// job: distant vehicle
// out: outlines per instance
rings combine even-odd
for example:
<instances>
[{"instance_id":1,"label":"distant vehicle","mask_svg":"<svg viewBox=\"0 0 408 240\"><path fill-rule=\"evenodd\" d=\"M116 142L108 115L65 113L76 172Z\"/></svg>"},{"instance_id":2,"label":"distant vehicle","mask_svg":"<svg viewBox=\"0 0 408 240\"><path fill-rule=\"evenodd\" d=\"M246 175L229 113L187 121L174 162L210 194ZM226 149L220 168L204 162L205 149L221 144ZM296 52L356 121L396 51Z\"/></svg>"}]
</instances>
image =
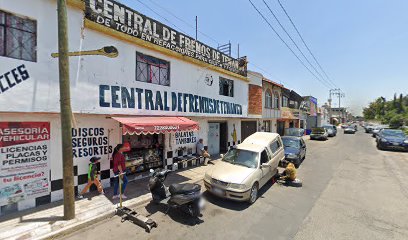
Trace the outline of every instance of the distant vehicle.
<instances>
[{"instance_id":1,"label":"distant vehicle","mask_svg":"<svg viewBox=\"0 0 408 240\"><path fill-rule=\"evenodd\" d=\"M297 169L305 158L306 156L306 144L302 137L287 136L283 136L282 139L284 147L285 156L285 160L284 163L290 162L294 164Z\"/></svg>"},{"instance_id":2,"label":"distant vehicle","mask_svg":"<svg viewBox=\"0 0 408 240\"><path fill-rule=\"evenodd\" d=\"M221 156L222 160L206 172L204 178L204 184L207 190L216 196L238 201L247 201L251 204L257 200L259 189L263 186L273 177L278 173L277 167L279 163L285 159L283 143L279 134L266 132L256 132L248 137L240 144L228 151L225 156Z\"/></svg>"},{"instance_id":3,"label":"distant vehicle","mask_svg":"<svg viewBox=\"0 0 408 240\"><path fill-rule=\"evenodd\" d=\"M343 129L347 128L349 125L347 124L342 124L341 127Z\"/></svg>"},{"instance_id":4,"label":"distant vehicle","mask_svg":"<svg viewBox=\"0 0 408 240\"><path fill-rule=\"evenodd\" d=\"M333 125L326 125L322 126L324 128L328 131L328 135L329 137L333 137L337 135L337 127Z\"/></svg>"},{"instance_id":5,"label":"distant vehicle","mask_svg":"<svg viewBox=\"0 0 408 240\"><path fill-rule=\"evenodd\" d=\"M379 132L377 140L377 148L380 150L392 149L399 150L408 151L408 138L406 134L401 130L391 129L384 129Z\"/></svg>"},{"instance_id":6,"label":"distant vehicle","mask_svg":"<svg viewBox=\"0 0 408 240\"><path fill-rule=\"evenodd\" d=\"M318 127L320 128L312 128L312 130L310 134L310 139L313 140L328 140L328 133L326 129L322 127Z\"/></svg>"},{"instance_id":7,"label":"distant vehicle","mask_svg":"<svg viewBox=\"0 0 408 240\"><path fill-rule=\"evenodd\" d=\"M356 132L355 128L352 126L348 126L348 127L344 129L344 134L355 134Z\"/></svg>"},{"instance_id":8,"label":"distant vehicle","mask_svg":"<svg viewBox=\"0 0 408 240\"><path fill-rule=\"evenodd\" d=\"M382 125L377 125L379 126L376 126L372 129L371 134L372 132L372 137L375 138L376 138L378 133L383 129L387 127Z\"/></svg>"},{"instance_id":9,"label":"distant vehicle","mask_svg":"<svg viewBox=\"0 0 408 240\"><path fill-rule=\"evenodd\" d=\"M286 128L284 134L284 136L291 136L300 137L304 136L305 132L305 130L301 128Z\"/></svg>"},{"instance_id":10,"label":"distant vehicle","mask_svg":"<svg viewBox=\"0 0 408 240\"><path fill-rule=\"evenodd\" d=\"M367 133L371 133L375 126L373 125L367 125L365 128L365 132Z\"/></svg>"}]
</instances>

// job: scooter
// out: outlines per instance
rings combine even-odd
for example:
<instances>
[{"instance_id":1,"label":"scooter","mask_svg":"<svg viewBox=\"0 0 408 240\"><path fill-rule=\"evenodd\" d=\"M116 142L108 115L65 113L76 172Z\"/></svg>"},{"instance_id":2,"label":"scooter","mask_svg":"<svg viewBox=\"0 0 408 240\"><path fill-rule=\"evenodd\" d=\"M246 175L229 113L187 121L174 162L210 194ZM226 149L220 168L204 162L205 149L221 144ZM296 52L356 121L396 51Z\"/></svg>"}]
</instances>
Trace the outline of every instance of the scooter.
<instances>
[{"instance_id":1,"label":"scooter","mask_svg":"<svg viewBox=\"0 0 408 240\"><path fill-rule=\"evenodd\" d=\"M164 182L168 174L173 171L169 170L156 169L156 170L150 169L150 175L149 184L148 184L152 197L154 203L166 205L168 207L166 213L167 213L170 208L177 208L183 211L193 217L197 217L200 216L200 213L204 207L204 201L201 194L201 186L198 184L184 183L186 184L171 184L168 189L164 184Z\"/></svg>"}]
</instances>

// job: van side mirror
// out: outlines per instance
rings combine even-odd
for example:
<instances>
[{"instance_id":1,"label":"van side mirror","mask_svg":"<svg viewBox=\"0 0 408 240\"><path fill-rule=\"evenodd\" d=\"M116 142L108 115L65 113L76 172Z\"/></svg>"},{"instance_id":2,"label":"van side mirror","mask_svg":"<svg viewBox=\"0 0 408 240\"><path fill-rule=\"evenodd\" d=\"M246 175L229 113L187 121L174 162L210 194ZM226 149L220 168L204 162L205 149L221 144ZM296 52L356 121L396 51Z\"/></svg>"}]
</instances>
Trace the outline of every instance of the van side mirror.
<instances>
[{"instance_id":1,"label":"van side mirror","mask_svg":"<svg viewBox=\"0 0 408 240\"><path fill-rule=\"evenodd\" d=\"M261 166L261 168L269 168L270 165L266 164L268 163L263 163Z\"/></svg>"}]
</instances>

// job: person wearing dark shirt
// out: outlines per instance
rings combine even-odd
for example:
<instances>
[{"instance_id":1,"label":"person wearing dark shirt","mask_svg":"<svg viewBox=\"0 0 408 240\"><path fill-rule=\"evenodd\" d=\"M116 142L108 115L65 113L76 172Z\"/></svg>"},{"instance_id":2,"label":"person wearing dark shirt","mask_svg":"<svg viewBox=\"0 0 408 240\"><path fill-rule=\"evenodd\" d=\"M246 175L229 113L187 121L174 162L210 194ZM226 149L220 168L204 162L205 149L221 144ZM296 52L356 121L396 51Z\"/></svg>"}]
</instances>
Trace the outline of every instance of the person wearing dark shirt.
<instances>
[{"instance_id":1,"label":"person wearing dark shirt","mask_svg":"<svg viewBox=\"0 0 408 240\"><path fill-rule=\"evenodd\" d=\"M126 188L128 181L126 175L126 171L125 158L123 154L124 150L124 148L123 144L118 144L115 148L112 155L113 159L113 169L114 175L120 175L119 177L115 178L114 187L114 192L113 199L119 198L119 191L118 193L119 185L119 178L120 176L123 182L122 185L122 198L126 200L127 196L123 194Z\"/></svg>"},{"instance_id":2,"label":"person wearing dark shirt","mask_svg":"<svg viewBox=\"0 0 408 240\"><path fill-rule=\"evenodd\" d=\"M85 194L93 184L95 184L100 194L104 194L104 191L102 185L99 180L98 177L98 173L96 164L98 163L101 158L99 157L92 157L90 160L90 162L88 172L88 183L78 196L79 198L83 198L83 194Z\"/></svg>"}]
</instances>

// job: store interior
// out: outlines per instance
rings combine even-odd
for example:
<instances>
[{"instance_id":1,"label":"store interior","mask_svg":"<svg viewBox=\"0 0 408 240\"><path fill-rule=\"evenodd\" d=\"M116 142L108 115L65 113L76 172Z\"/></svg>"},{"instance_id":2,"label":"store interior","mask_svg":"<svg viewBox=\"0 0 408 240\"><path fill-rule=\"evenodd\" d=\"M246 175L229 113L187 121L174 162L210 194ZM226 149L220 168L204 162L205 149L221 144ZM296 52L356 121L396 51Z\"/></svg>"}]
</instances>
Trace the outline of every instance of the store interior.
<instances>
[{"instance_id":1,"label":"store interior","mask_svg":"<svg viewBox=\"0 0 408 240\"><path fill-rule=\"evenodd\" d=\"M126 161L126 168L130 170L131 173L138 173L147 171L152 168L163 167L164 147L164 134L151 134L131 135L127 134L123 136L123 143L128 143L130 146L130 150L124 153Z\"/></svg>"}]
</instances>

